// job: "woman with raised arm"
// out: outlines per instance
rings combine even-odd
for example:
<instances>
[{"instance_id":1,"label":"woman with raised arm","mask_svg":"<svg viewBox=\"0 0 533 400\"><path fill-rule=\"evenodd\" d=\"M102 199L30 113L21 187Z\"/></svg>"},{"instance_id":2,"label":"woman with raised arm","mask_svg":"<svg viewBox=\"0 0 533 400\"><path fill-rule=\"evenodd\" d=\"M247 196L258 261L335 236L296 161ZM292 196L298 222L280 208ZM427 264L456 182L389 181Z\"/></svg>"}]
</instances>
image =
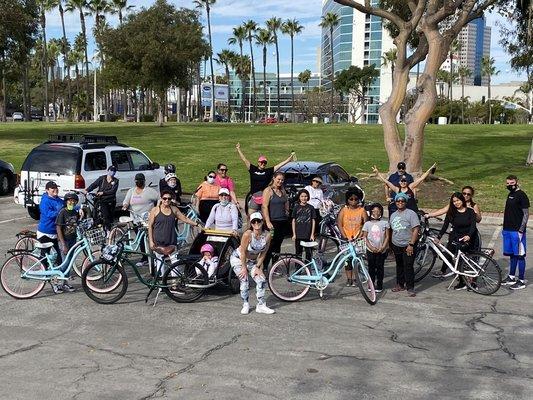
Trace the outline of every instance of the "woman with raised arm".
<instances>
[{"instance_id":1,"label":"woman with raised arm","mask_svg":"<svg viewBox=\"0 0 533 400\"><path fill-rule=\"evenodd\" d=\"M250 190L246 196L245 207L246 212L248 215L249 202L253 194L263 191L269 184L273 178L274 172L289 162L295 160L295 154L293 151L288 158L272 167L267 167L268 159L262 154L258 159L258 164L256 165L251 164L249 160L245 156L242 151L239 143L237 143L236 148L239 156L245 165L250 175Z\"/></svg>"},{"instance_id":2,"label":"woman with raised arm","mask_svg":"<svg viewBox=\"0 0 533 400\"><path fill-rule=\"evenodd\" d=\"M418 213L418 209L416 199L416 190L419 185L430 175L431 171L435 168L437 164L435 162L430 168L417 179L413 183L408 183L407 177L401 176L399 181L400 187L396 186L380 175L379 171L375 165L372 168L377 178L387 185L394 193L405 193L408 197L406 208L410 209ZM393 213L396 209L395 205L388 211Z\"/></svg>"},{"instance_id":3,"label":"woman with raised arm","mask_svg":"<svg viewBox=\"0 0 533 400\"><path fill-rule=\"evenodd\" d=\"M473 198L475 191L473 187L467 185L462 188L462 194L465 198L467 207L472 208L476 214L476 221L477 223L481 222L482 218L482 214L479 205L475 202ZM425 214L425 217L430 218L438 217L447 213L449 209L449 203L446 206L438 210Z\"/></svg>"}]
</instances>

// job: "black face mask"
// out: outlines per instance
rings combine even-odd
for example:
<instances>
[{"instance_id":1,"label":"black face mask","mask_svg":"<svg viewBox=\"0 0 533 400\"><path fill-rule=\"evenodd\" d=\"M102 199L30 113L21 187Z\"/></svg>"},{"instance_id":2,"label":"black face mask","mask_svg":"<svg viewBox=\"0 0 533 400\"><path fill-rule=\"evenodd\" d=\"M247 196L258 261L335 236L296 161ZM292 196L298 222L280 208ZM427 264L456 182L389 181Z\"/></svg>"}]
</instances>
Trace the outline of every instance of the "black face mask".
<instances>
[{"instance_id":1,"label":"black face mask","mask_svg":"<svg viewBox=\"0 0 533 400\"><path fill-rule=\"evenodd\" d=\"M139 188L143 188L145 185L145 181L135 181L136 186Z\"/></svg>"},{"instance_id":2,"label":"black face mask","mask_svg":"<svg viewBox=\"0 0 533 400\"><path fill-rule=\"evenodd\" d=\"M511 192L512 192L516 191L517 187L516 184L514 185L506 185L506 188Z\"/></svg>"}]
</instances>

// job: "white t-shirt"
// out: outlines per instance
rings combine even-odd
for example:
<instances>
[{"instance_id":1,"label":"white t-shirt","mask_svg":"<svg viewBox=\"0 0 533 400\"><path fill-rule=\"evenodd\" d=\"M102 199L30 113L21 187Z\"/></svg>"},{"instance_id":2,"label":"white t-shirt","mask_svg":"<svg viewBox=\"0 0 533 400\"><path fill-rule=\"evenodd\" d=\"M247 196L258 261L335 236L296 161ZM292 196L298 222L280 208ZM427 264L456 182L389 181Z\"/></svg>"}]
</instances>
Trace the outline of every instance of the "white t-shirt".
<instances>
[{"instance_id":1,"label":"white t-shirt","mask_svg":"<svg viewBox=\"0 0 533 400\"><path fill-rule=\"evenodd\" d=\"M309 192L310 198L308 202L308 203L312 205L315 209L319 209L322 202L324 200L323 193L322 189L318 188L314 188L310 185L309 185L304 188Z\"/></svg>"},{"instance_id":2,"label":"white t-shirt","mask_svg":"<svg viewBox=\"0 0 533 400\"><path fill-rule=\"evenodd\" d=\"M389 222L381 220L370 220L364 223L363 232L367 232L367 236L368 240L372 246L378 249L382 247L384 243L386 230L390 228Z\"/></svg>"}]
</instances>

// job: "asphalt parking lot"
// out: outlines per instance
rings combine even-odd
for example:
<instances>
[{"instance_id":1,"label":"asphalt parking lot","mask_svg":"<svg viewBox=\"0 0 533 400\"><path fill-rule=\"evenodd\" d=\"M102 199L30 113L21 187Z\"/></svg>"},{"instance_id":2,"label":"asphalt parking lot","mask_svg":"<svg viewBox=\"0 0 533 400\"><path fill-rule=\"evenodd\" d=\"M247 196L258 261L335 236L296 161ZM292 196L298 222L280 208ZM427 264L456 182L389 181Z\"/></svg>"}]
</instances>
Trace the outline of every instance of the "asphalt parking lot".
<instances>
[{"instance_id":1,"label":"asphalt parking lot","mask_svg":"<svg viewBox=\"0 0 533 400\"><path fill-rule=\"evenodd\" d=\"M417 298L391 292L394 282L394 267L389 260L386 269L386 289L376 306L369 306L355 288L343 287L344 279L340 279L327 290L326 300L320 300L314 291L299 303L281 303L267 293L267 303L277 311L275 315L240 315L240 297L217 288L194 304L176 304L162 295L155 307L144 302L146 288L132 280L127 294L118 304L107 306L94 303L81 291L54 295L49 286L34 299L18 302L0 291L0 398L11 399L337 399L532 399L533 388L533 287L513 293L504 287L494 295L485 297L465 291L446 291L448 284L428 277L417 288ZM0 197L0 255L13 246L16 232L35 225L23 209ZM500 226L480 224L484 245L493 244L502 269L507 270L506 262L501 255ZM529 246L533 246L533 232L529 228ZM531 257L526 274L531 274ZM79 288L79 278L73 284Z\"/></svg>"}]
</instances>

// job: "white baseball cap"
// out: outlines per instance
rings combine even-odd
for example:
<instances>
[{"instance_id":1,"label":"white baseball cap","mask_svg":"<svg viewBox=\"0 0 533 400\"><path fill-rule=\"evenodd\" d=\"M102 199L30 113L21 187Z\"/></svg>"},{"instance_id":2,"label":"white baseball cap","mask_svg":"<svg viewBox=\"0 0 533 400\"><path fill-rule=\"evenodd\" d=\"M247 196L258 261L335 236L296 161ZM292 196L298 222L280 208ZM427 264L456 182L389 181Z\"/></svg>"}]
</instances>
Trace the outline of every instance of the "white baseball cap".
<instances>
[{"instance_id":1,"label":"white baseball cap","mask_svg":"<svg viewBox=\"0 0 533 400\"><path fill-rule=\"evenodd\" d=\"M228 189L226 188L220 188L218 192L219 195L224 194L225 194L229 195L230 193Z\"/></svg>"},{"instance_id":2,"label":"white baseball cap","mask_svg":"<svg viewBox=\"0 0 533 400\"><path fill-rule=\"evenodd\" d=\"M261 213L259 212L255 212L250 215L250 221L257 219L262 220L263 220L263 217Z\"/></svg>"}]
</instances>

